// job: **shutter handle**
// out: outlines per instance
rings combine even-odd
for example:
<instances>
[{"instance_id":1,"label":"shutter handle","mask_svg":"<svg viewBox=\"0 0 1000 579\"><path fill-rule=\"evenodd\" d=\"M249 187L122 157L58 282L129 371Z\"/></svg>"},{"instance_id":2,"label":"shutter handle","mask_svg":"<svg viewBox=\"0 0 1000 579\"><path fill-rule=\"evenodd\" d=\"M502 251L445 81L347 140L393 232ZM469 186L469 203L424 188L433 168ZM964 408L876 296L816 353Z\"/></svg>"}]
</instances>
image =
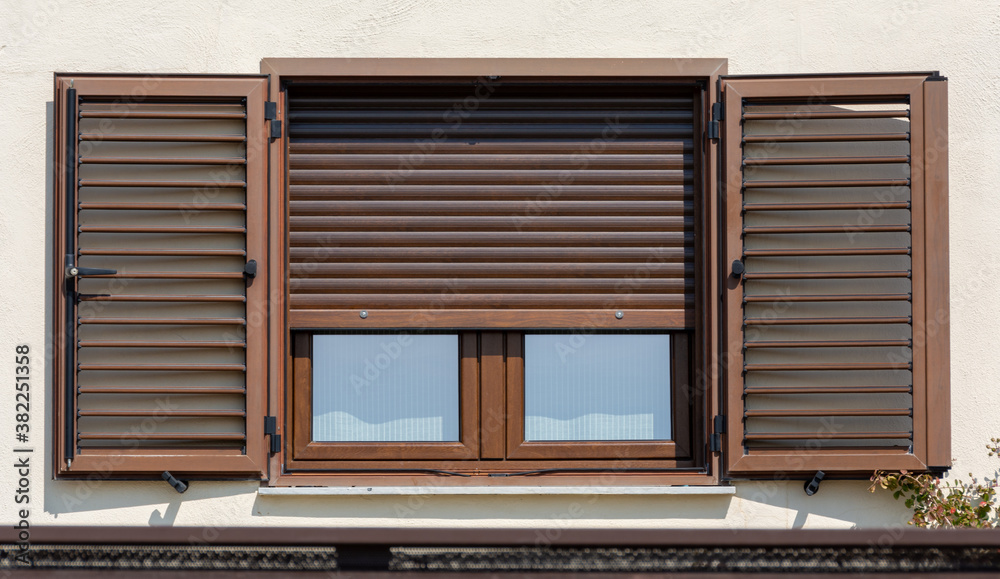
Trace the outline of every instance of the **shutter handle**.
<instances>
[{"instance_id":1,"label":"shutter handle","mask_svg":"<svg viewBox=\"0 0 1000 579\"><path fill-rule=\"evenodd\" d=\"M250 259L246 264L244 268L244 275L248 278L254 278L257 273L257 261Z\"/></svg>"},{"instance_id":2,"label":"shutter handle","mask_svg":"<svg viewBox=\"0 0 1000 579\"><path fill-rule=\"evenodd\" d=\"M71 264L66 269L66 276L69 278L85 276L113 275L118 273L117 270L111 269L77 267Z\"/></svg>"},{"instance_id":3,"label":"shutter handle","mask_svg":"<svg viewBox=\"0 0 1000 579\"><path fill-rule=\"evenodd\" d=\"M743 275L745 271L745 267L744 263L740 260L733 260L731 267L731 275L734 277L739 277Z\"/></svg>"}]
</instances>

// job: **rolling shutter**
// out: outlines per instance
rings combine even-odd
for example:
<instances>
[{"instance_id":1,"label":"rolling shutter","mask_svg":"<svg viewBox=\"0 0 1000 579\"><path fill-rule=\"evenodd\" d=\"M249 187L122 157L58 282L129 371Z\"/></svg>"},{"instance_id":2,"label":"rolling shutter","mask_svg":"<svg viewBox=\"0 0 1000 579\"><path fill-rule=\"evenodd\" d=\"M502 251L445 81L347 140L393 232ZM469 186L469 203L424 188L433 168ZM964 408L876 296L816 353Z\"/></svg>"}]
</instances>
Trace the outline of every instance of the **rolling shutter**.
<instances>
[{"instance_id":1,"label":"rolling shutter","mask_svg":"<svg viewBox=\"0 0 1000 579\"><path fill-rule=\"evenodd\" d=\"M166 77L59 75L56 80L57 138L56 340L60 359L56 380L60 474L102 473L107 476L178 473L259 478L264 471L265 337L266 277L265 248L265 161L264 108L266 77Z\"/></svg>"},{"instance_id":2,"label":"rolling shutter","mask_svg":"<svg viewBox=\"0 0 1000 579\"><path fill-rule=\"evenodd\" d=\"M853 77L723 78L723 123L726 292L725 304L728 351L726 375L727 463L731 476L745 476L824 472L861 473L877 469L923 470L950 466L948 295L947 134L946 80L922 74Z\"/></svg>"},{"instance_id":3,"label":"rolling shutter","mask_svg":"<svg viewBox=\"0 0 1000 579\"><path fill-rule=\"evenodd\" d=\"M292 85L288 88L289 154L289 319L291 328L358 327L636 327L678 328L693 327L694 253L693 86L509 82L481 78L476 82Z\"/></svg>"}]
</instances>

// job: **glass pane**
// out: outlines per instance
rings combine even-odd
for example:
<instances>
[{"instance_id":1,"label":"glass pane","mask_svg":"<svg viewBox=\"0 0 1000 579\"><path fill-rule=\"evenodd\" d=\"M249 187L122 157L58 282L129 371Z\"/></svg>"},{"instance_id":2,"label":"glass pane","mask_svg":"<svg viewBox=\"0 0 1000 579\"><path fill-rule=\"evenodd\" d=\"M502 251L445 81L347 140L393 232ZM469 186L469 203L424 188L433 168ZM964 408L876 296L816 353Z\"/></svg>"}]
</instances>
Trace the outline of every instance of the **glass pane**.
<instances>
[{"instance_id":1,"label":"glass pane","mask_svg":"<svg viewBox=\"0 0 1000 579\"><path fill-rule=\"evenodd\" d=\"M668 440L672 438L670 399L670 344L668 334L589 334L526 334L525 339L525 439L531 441L646 440Z\"/></svg>"},{"instance_id":2,"label":"glass pane","mask_svg":"<svg viewBox=\"0 0 1000 579\"><path fill-rule=\"evenodd\" d=\"M459 356L457 335L365 334L336 334L313 336L313 440L342 442L355 441L459 441Z\"/></svg>"}]
</instances>

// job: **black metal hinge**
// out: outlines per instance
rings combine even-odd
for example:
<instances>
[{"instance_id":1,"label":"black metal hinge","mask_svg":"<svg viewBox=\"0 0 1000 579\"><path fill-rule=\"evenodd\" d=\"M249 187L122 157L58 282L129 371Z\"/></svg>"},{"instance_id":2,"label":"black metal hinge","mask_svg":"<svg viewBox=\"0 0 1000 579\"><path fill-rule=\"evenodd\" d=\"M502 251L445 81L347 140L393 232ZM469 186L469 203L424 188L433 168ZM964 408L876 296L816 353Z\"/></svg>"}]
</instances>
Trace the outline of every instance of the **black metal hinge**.
<instances>
[{"instance_id":1,"label":"black metal hinge","mask_svg":"<svg viewBox=\"0 0 1000 579\"><path fill-rule=\"evenodd\" d=\"M282 137L282 124L280 120L277 120L277 102L267 101L264 107L264 119L270 121L270 138L274 139Z\"/></svg>"},{"instance_id":2,"label":"black metal hinge","mask_svg":"<svg viewBox=\"0 0 1000 579\"><path fill-rule=\"evenodd\" d=\"M717 102L712 105L712 114L706 130L706 135L709 140L718 140L720 137L720 123L723 119L723 104Z\"/></svg>"},{"instance_id":3,"label":"black metal hinge","mask_svg":"<svg viewBox=\"0 0 1000 579\"><path fill-rule=\"evenodd\" d=\"M713 432L710 436L710 452L721 452L722 444L721 436L725 433L725 416L719 415L714 417L713 426Z\"/></svg>"},{"instance_id":4,"label":"black metal hinge","mask_svg":"<svg viewBox=\"0 0 1000 579\"><path fill-rule=\"evenodd\" d=\"M277 433L277 424L276 417L272 416L266 416L264 419L264 433L270 437L270 454L275 454L281 451L281 435Z\"/></svg>"}]
</instances>

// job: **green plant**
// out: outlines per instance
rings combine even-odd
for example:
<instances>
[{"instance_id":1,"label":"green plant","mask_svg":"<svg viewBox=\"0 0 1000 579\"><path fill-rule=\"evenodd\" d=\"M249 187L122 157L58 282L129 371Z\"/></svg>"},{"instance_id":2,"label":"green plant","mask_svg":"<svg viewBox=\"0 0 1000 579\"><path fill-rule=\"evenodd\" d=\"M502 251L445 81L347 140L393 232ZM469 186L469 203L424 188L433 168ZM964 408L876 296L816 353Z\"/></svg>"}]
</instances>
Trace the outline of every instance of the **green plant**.
<instances>
[{"instance_id":1,"label":"green plant","mask_svg":"<svg viewBox=\"0 0 1000 579\"><path fill-rule=\"evenodd\" d=\"M1000 508L997 504L997 479L985 479L980 483L970 472L971 482L960 480L946 481L929 474L913 474L904 470L898 472L876 471L871 478L870 492L875 492L877 487L892 491L895 499L905 498L905 505L915 513L909 523L918 527L940 528L955 527L990 528L996 527L1000 521ZM1000 438L992 438L990 444L986 445L991 457L1000 457Z\"/></svg>"}]
</instances>

